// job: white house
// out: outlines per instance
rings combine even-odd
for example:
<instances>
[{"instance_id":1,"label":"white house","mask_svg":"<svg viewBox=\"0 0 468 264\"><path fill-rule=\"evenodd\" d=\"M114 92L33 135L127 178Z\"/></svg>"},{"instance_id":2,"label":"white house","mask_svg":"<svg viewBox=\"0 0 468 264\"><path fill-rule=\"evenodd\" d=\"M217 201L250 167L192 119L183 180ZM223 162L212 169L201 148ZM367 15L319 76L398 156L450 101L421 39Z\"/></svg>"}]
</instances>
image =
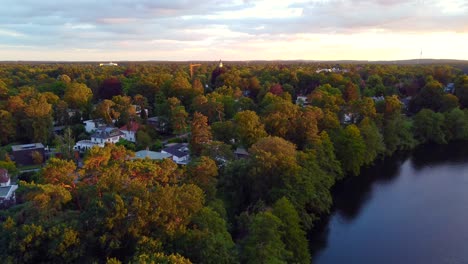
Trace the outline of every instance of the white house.
<instances>
[{"instance_id":1,"label":"white house","mask_svg":"<svg viewBox=\"0 0 468 264\"><path fill-rule=\"evenodd\" d=\"M296 105L303 106L305 106L309 104L307 96L297 96L296 101Z\"/></svg>"},{"instance_id":2,"label":"white house","mask_svg":"<svg viewBox=\"0 0 468 264\"><path fill-rule=\"evenodd\" d=\"M17 190L18 186L19 185L11 185L10 176L9 178L8 171L5 169L1 169L0 167L0 205L5 206L9 206L15 203L15 191Z\"/></svg>"},{"instance_id":3,"label":"white house","mask_svg":"<svg viewBox=\"0 0 468 264\"><path fill-rule=\"evenodd\" d=\"M125 139L131 142L136 142L136 134L139 128L139 124L137 122L131 121L130 123L120 128L120 130L124 135L124 139Z\"/></svg>"},{"instance_id":4,"label":"white house","mask_svg":"<svg viewBox=\"0 0 468 264\"><path fill-rule=\"evenodd\" d=\"M105 127L99 127L94 133L91 137L91 141L97 143L104 145L106 143L117 143L120 139L124 137L124 133L122 132L118 129L114 127L107 126Z\"/></svg>"},{"instance_id":5,"label":"white house","mask_svg":"<svg viewBox=\"0 0 468 264\"><path fill-rule=\"evenodd\" d=\"M95 131L93 135L91 136L91 140L84 140L78 141L74 147L75 150L78 150L83 151L91 148L94 146L104 147L105 143L110 143L114 144L118 142L120 139L124 137L124 133L122 132L118 129L114 127L100 127L95 130Z\"/></svg>"},{"instance_id":6,"label":"white house","mask_svg":"<svg viewBox=\"0 0 468 264\"><path fill-rule=\"evenodd\" d=\"M168 144L167 147L162 150L161 153L164 153L172 155L172 158L175 163L185 165L186 163L187 165L190 160L190 156L189 152L188 143L175 143L171 144Z\"/></svg>"},{"instance_id":7,"label":"white house","mask_svg":"<svg viewBox=\"0 0 468 264\"><path fill-rule=\"evenodd\" d=\"M98 119L99 120L87 120L83 121L84 125L85 125L85 129L87 133L91 133L95 131L98 128L106 125L102 120Z\"/></svg>"}]
</instances>

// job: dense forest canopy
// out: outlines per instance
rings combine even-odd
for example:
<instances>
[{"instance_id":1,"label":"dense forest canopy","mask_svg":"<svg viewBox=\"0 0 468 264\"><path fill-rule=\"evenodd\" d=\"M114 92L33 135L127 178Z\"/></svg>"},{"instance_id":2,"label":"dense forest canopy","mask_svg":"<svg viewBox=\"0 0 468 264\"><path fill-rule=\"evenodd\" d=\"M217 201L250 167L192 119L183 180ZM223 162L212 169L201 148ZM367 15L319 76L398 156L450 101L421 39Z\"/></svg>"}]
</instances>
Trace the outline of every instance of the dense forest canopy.
<instances>
[{"instance_id":1,"label":"dense forest canopy","mask_svg":"<svg viewBox=\"0 0 468 264\"><path fill-rule=\"evenodd\" d=\"M190 77L189 65L184 63L129 63L101 67L94 63L0 63L0 168L5 168L18 184L15 205L0 212L0 256L6 263L311 263L306 234L318 219L328 213L333 202L330 190L338 180L359 175L362 166L371 166L375 160L427 143L444 144L452 140L468 140L468 77L461 68L442 64L408 65L348 63L268 62L243 63L201 63ZM90 139L82 121L95 118L117 127L139 124L135 143L124 140L101 148L95 147L80 155L71 148L77 140ZM55 150L46 161L33 156L39 172L21 173L26 169L11 159L11 145L39 142ZM167 142L187 141L190 149L190 163L179 166L171 160L134 159L136 150L159 151ZM150 125L149 119L154 117L158 125Z\"/></svg>"}]
</instances>

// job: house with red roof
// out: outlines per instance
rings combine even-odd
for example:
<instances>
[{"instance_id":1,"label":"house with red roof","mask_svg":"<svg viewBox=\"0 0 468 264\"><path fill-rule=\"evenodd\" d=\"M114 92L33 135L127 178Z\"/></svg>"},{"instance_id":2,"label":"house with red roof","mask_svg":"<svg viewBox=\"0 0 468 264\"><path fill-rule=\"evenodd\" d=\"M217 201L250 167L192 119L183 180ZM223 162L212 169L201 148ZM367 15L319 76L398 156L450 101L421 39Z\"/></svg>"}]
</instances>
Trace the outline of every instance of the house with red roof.
<instances>
[{"instance_id":1,"label":"house with red roof","mask_svg":"<svg viewBox=\"0 0 468 264\"><path fill-rule=\"evenodd\" d=\"M127 124L119 129L123 134L124 132L124 139L131 142L136 142L136 134L140 126L137 122L133 121L129 121L131 122Z\"/></svg>"}]
</instances>

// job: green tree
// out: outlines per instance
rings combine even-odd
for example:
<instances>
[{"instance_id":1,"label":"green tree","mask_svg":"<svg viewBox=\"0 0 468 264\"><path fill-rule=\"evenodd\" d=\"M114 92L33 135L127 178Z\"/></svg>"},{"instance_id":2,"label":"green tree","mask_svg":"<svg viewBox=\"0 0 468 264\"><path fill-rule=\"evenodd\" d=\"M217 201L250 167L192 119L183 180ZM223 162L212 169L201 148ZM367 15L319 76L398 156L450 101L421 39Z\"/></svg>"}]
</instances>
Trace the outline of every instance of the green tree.
<instances>
[{"instance_id":1,"label":"green tree","mask_svg":"<svg viewBox=\"0 0 468 264\"><path fill-rule=\"evenodd\" d=\"M422 143L430 142L434 142L440 144L447 142L445 136L443 126L444 128L444 115L440 113L436 113L429 109L424 109L417 113L414 117L414 133L416 138Z\"/></svg>"},{"instance_id":2,"label":"green tree","mask_svg":"<svg viewBox=\"0 0 468 264\"><path fill-rule=\"evenodd\" d=\"M468 118L466 115L466 113L458 108L455 108L450 111L444 113L445 119L444 128L447 141L464 139L468 138Z\"/></svg>"},{"instance_id":3,"label":"green tree","mask_svg":"<svg viewBox=\"0 0 468 264\"><path fill-rule=\"evenodd\" d=\"M236 126L236 132L237 136L241 143L243 145L247 147L252 145L259 139L266 136L267 134L265 131L264 127L256 113L247 109L246 111L242 111L238 113L234 117L234 122Z\"/></svg>"},{"instance_id":4,"label":"green tree","mask_svg":"<svg viewBox=\"0 0 468 264\"><path fill-rule=\"evenodd\" d=\"M378 155L384 153L385 149L385 145L383 140L383 136L380 133L375 123L369 118L365 118L359 123L359 127L361 135L364 141L366 148L364 155L365 164L372 164Z\"/></svg>"},{"instance_id":5,"label":"green tree","mask_svg":"<svg viewBox=\"0 0 468 264\"><path fill-rule=\"evenodd\" d=\"M335 137L333 137L334 141L334 145L336 152L337 157L340 161L344 172L349 172L354 175L359 175L360 168L365 162L365 156L366 146L358 127L354 125L348 125L345 129L341 129Z\"/></svg>"},{"instance_id":6,"label":"green tree","mask_svg":"<svg viewBox=\"0 0 468 264\"><path fill-rule=\"evenodd\" d=\"M286 263L291 257L292 253L286 249L285 245L281 238L282 234L281 229L283 224L280 219L270 212L260 212L254 216L249 226L249 233L244 242L241 256L244 263L250 264L251 263L260 263L264 264L269 263Z\"/></svg>"},{"instance_id":7,"label":"green tree","mask_svg":"<svg viewBox=\"0 0 468 264\"><path fill-rule=\"evenodd\" d=\"M308 247L308 242L306 238L306 234L301 228L299 215L292 204L287 198L283 197L275 202L272 213L281 220L283 224L281 228L282 234L282 240L284 243L286 250L292 252L292 256L288 259L288 263L302 263L306 264L311 262L311 258Z\"/></svg>"},{"instance_id":8,"label":"green tree","mask_svg":"<svg viewBox=\"0 0 468 264\"><path fill-rule=\"evenodd\" d=\"M192 229L189 229L182 239L181 244L183 255L188 257L192 261L196 263L219 264L237 263L237 257L235 245L227 229L227 225L225 221L219 214L209 207L203 207L191 220Z\"/></svg>"}]
</instances>

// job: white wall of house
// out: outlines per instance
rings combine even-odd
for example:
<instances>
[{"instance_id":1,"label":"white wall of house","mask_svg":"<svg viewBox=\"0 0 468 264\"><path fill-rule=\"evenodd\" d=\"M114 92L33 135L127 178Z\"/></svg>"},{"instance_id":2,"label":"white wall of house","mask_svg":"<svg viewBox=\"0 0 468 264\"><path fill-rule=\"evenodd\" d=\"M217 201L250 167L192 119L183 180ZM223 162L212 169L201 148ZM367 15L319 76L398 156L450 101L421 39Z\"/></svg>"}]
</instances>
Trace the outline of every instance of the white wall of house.
<instances>
[{"instance_id":1,"label":"white wall of house","mask_svg":"<svg viewBox=\"0 0 468 264\"><path fill-rule=\"evenodd\" d=\"M0 183L0 186L9 186L11 183L11 179L9 178L7 182L3 183Z\"/></svg>"},{"instance_id":2,"label":"white wall of house","mask_svg":"<svg viewBox=\"0 0 468 264\"><path fill-rule=\"evenodd\" d=\"M132 142L136 142L136 133L134 131L122 130L120 131L124 133L124 139L126 139L128 141Z\"/></svg>"}]
</instances>

